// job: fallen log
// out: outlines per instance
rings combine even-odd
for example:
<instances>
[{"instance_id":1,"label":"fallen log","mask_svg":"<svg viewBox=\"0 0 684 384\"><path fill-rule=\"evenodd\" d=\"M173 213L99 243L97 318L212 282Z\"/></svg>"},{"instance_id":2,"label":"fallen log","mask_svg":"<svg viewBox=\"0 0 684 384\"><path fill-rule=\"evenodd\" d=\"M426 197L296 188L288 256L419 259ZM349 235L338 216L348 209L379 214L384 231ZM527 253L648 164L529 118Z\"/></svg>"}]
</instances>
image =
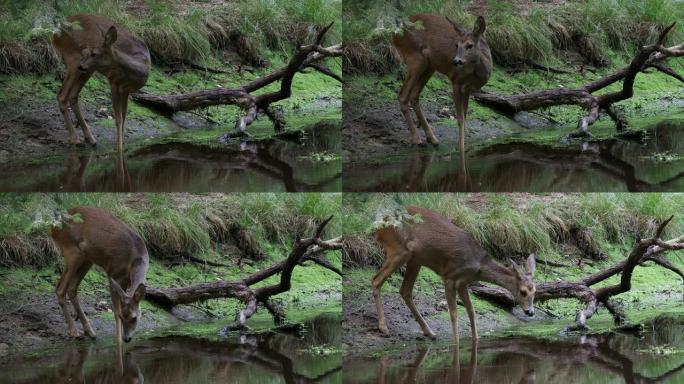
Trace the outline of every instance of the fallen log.
<instances>
[{"instance_id":1,"label":"fallen log","mask_svg":"<svg viewBox=\"0 0 684 384\"><path fill-rule=\"evenodd\" d=\"M480 90L473 93L473 98L481 104L505 113L510 114L522 111L529 111L547 107L563 105L578 105L587 110L587 115L580 119L578 123L578 132L572 135L578 137L590 136L589 128L599 117L599 112L606 112L615 122L618 130L622 130L626 124L625 119L613 110L613 104L632 97L634 93L633 85L637 74L649 68L653 68L675 78L680 81L684 81L672 68L664 66L662 62L668 58L684 56L684 43L667 48L663 46L664 39L674 26L674 22L661 32L655 44L640 47L631 62L628 66L609 75L578 88L560 88L544 90L528 94L516 95L499 95ZM611 92L599 96L592 94L618 81L623 81L623 86L619 91Z\"/></svg>"},{"instance_id":2,"label":"fallen log","mask_svg":"<svg viewBox=\"0 0 684 384\"><path fill-rule=\"evenodd\" d=\"M175 288L162 288L148 287L145 299L169 309L177 305L219 298L235 298L246 304L245 308L238 312L235 323L226 327L224 331L248 329L245 323L256 311L258 303L262 303L273 316L276 323L280 323L285 315L269 300L274 296L287 291L291 288L291 279L294 268L310 261L331 270L337 274L341 274L340 270L322 257L326 251L342 248L341 238L336 238L329 240L322 240L321 236L323 231L332 218L332 216L317 226L314 236L303 239L297 239L290 253L286 259L267 268L256 272L245 277L238 281L222 281L198 284L187 287ZM278 283L265 286L254 289L249 287L279 273L281 278Z\"/></svg>"},{"instance_id":3,"label":"fallen log","mask_svg":"<svg viewBox=\"0 0 684 384\"><path fill-rule=\"evenodd\" d=\"M163 96L140 92L132 94L132 99L143 105L164 113L171 113L218 105L237 105L247 112L236 123L236 131L226 136L229 137L247 135L246 128L256 119L258 111L263 111L273 123L276 130L280 131L284 123L280 117L271 109L271 104L290 97L292 82L295 75L307 68L311 68L335 79L341 81L340 77L319 62L329 57L337 57L342 55L342 44L325 47L321 45L323 37L333 25L332 23L320 30L313 44L299 47L289 62L287 66L274 72L251 81L236 88L217 88L185 94ZM267 92L257 96L251 94L277 81L280 81L280 87L277 91Z\"/></svg>"},{"instance_id":4,"label":"fallen log","mask_svg":"<svg viewBox=\"0 0 684 384\"><path fill-rule=\"evenodd\" d=\"M664 242L661 238L662 232L671 221L672 216L660 224L652 238L636 240L630 253L627 258L603 270L588 276L576 282L563 281L541 283L536 286L535 302L541 302L552 299L571 298L577 299L585 303L585 308L578 312L576 316L576 324L566 330L587 330L586 321L595 314L601 303L605 306L613 316L616 324L621 324L625 317L610 300L614 297L631 289L631 280L634 269L646 262L651 261L674 272L684 280L684 274L681 270L661 256L664 252L684 249L684 235ZM516 304L512 296L506 289L478 284L473 284L470 288L472 293L499 306L510 309ZM617 274L621 274L619 283L595 289L591 287Z\"/></svg>"}]
</instances>

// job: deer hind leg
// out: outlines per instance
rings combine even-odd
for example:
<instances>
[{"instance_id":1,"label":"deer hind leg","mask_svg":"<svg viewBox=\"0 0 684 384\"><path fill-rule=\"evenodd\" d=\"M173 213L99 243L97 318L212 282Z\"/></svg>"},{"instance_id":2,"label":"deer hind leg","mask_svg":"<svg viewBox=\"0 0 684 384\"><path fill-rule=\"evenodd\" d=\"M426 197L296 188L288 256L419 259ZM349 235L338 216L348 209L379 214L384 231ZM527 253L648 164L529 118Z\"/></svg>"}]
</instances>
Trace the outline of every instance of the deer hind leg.
<instances>
[{"instance_id":1,"label":"deer hind leg","mask_svg":"<svg viewBox=\"0 0 684 384\"><path fill-rule=\"evenodd\" d=\"M63 248L62 251L64 259L64 270L56 287L55 292L57 296L59 304L63 313L68 329L68 335L74 337L78 337L79 333L71 316L67 305L66 304L66 297L68 288L77 271L78 264L79 264L77 260L81 257L80 251L75 247L70 247L68 248Z\"/></svg>"},{"instance_id":2,"label":"deer hind leg","mask_svg":"<svg viewBox=\"0 0 684 384\"><path fill-rule=\"evenodd\" d=\"M416 86L410 96L411 103L418 119L420 125L425 132L426 138L428 142L434 145L438 145L438 141L435 136L432 128L427 121L420 106L419 99L423 89L434 73L434 70L430 69L426 69L418 78Z\"/></svg>"},{"instance_id":3,"label":"deer hind leg","mask_svg":"<svg viewBox=\"0 0 684 384\"><path fill-rule=\"evenodd\" d=\"M78 80L79 74L76 70L67 70L67 72L63 83L57 95L58 104L66 125L69 135L69 142L72 144L79 144L80 140L77 135L69 113L69 96L75 84Z\"/></svg>"},{"instance_id":4,"label":"deer hind leg","mask_svg":"<svg viewBox=\"0 0 684 384\"><path fill-rule=\"evenodd\" d=\"M389 334L382 305L382 300L380 295L382 286L387 278L397 269L408 261L409 253L405 249L391 254L388 253L385 262L381 268L376 274L372 280L372 289L376 307L376 311L378 319L378 327L381 333L386 335Z\"/></svg>"},{"instance_id":5,"label":"deer hind leg","mask_svg":"<svg viewBox=\"0 0 684 384\"><path fill-rule=\"evenodd\" d=\"M407 65L406 74L406 78L399 93L398 97L402 114L404 117L411 136L411 140L413 144L421 144L422 141L417 133L416 128L411 113L411 94L416 90L419 74L425 72L428 65L426 60L420 55L414 55L405 59Z\"/></svg>"},{"instance_id":6,"label":"deer hind leg","mask_svg":"<svg viewBox=\"0 0 684 384\"><path fill-rule=\"evenodd\" d=\"M421 266L416 263L410 262L407 266L400 292L403 299L410 310L414 318L419 324L425 336L434 339L435 335L417 309L413 301L412 293L415 282L420 270Z\"/></svg>"},{"instance_id":7,"label":"deer hind leg","mask_svg":"<svg viewBox=\"0 0 684 384\"><path fill-rule=\"evenodd\" d=\"M463 284L458 287L458 294L466 309L469 318L471 329L471 333L473 349L476 350L477 346L478 336L476 325L475 314L473 306L469 294L467 285Z\"/></svg>"},{"instance_id":8,"label":"deer hind leg","mask_svg":"<svg viewBox=\"0 0 684 384\"><path fill-rule=\"evenodd\" d=\"M85 261L79 265L68 287L67 292L71 302L82 325L85 334L92 338L97 337L89 322L80 305L80 302L77 295L80 283L91 267L92 263Z\"/></svg>"},{"instance_id":9,"label":"deer hind leg","mask_svg":"<svg viewBox=\"0 0 684 384\"><path fill-rule=\"evenodd\" d=\"M97 144L90 128L83 117L79 102L79 96L82 89L85 84L91 77L93 73L80 74L74 85L71 89L69 95L69 103L76 116L78 123L83 131L85 141L93 146Z\"/></svg>"},{"instance_id":10,"label":"deer hind leg","mask_svg":"<svg viewBox=\"0 0 684 384\"><path fill-rule=\"evenodd\" d=\"M457 350L459 347L458 323L457 312L456 300L457 290L457 282L453 280L445 280L444 284L445 286L445 291L446 299L450 317L452 329L452 334Z\"/></svg>"}]
</instances>

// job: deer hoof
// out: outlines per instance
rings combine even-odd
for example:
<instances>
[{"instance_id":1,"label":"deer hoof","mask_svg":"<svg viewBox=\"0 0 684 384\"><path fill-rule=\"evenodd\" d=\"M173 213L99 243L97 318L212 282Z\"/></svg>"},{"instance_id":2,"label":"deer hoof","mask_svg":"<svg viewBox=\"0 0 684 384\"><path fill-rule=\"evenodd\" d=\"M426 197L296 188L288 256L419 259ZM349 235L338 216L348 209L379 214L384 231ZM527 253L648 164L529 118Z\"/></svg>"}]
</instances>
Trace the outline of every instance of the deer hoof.
<instances>
[{"instance_id":1,"label":"deer hoof","mask_svg":"<svg viewBox=\"0 0 684 384\"><path fill-rule=\"evenodd\" d=\"M434 146L438 146L439 144L439 140L434 137L430 137L432 138L428 138L428 142Z\"/></svg>"},{"instance_id":2,"label":"deer hoof","mask_svg":"<svg viewBox=\"0 0 684 384\"><path fill-rule=\"evenodd\" d=\"M68 335L69 336L75 338L81 337L80 336L79 332L75 329L71 329L67 331Z\"/></svg>"},{"instance_id":3,"label":"deer hoof","mask_svg":"<svg viewBox=\"0 0 684 384\"><path fill-rule=\"evenodd\" d=\"M411 143L414 145L421 145L423 144L422 140L418 137L414 137L411 139Z\"/></svg>"}]
</instances>

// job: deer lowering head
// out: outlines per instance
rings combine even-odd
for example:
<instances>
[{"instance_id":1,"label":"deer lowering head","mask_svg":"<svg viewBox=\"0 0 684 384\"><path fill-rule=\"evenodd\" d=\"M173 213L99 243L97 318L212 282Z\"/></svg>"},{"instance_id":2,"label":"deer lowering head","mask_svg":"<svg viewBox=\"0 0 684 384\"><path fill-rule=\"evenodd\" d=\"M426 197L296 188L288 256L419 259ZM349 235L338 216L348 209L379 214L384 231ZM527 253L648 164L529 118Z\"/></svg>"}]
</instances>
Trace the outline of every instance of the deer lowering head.
<instances>
[{"instance_id":1,"label":"deer lowering head","mask_svg":"<svg viewBox=\"0 0 684 384\"><path fill-rule=\"evenodd\" d=\"M114 309L114 313L121 322L121 336L123 341L130 342L135 331L135 329L141 317L141 313L139 304L146 292L146 286L141 284L130 294L123 290L117 282L110 278L110 286Z\"/></svg>"},{"instance_id":2,"label":"deer lowering head","mask_svg":"<svg viewBox=\"0 0 684 384\"><path fill-rule=\"evenodd\" d=\"M533 279L536 264L535 259L535 255L531 254L527 259L525 268L524 269L511 259L509 259L510 269L514 277L514 289L508 288L515 299L516 303L520 305L526 315L530 316L534 316L534 301L536 289Z\"/></svg>"},{"instance_id":3,"label":"deer lowering head","mask_svg":"<svg viewBox=\"0 0 684 384\"><path fill-rule=\"evenodd\" d=\"M533 281L535 266L535 254L529 255L524 269L512 261L510 266L502 265L487 255L486 251L469 233L453 224L450 220L433 211L419 207L408 207L407 211L411 216L420 215L423 221L415 223L398 227L381 227L376 233L376 238L382 247L386 258L383 265L373 279L372 286L378 318L378 329L385 334L389 333L382 305L380 290L386 279L396 270L402 266L406 266L404 277L400 292L408 308L426 336L432 338L436 337L413 301L412 291L420 269L424 266L431 269L443 279L447 305L451 319L453 340L458 344L456 296L460 297L469 317L474 345L478 342L474 307L471 302L468 288L470 284L480 281L492 283L508 290L527 315L532 316L534 312L535 285Z\"/></svg>"},{"instance_id":4,"label":"deer lowering head","mask_svg":"<svg viewBox=\"0 0 684 384\"><path fill-rule=\"evenodd\" d=\"M102 42L94 46L83 46L81 49L81 59L78 66L79 71L84 72L89 72L97 68L111 65L113 60L113 45L117 38L117 32L116 27L112 25L105 33L98 24L96 25L101 33L103 38Z\"/></svg>"}]
</instances>

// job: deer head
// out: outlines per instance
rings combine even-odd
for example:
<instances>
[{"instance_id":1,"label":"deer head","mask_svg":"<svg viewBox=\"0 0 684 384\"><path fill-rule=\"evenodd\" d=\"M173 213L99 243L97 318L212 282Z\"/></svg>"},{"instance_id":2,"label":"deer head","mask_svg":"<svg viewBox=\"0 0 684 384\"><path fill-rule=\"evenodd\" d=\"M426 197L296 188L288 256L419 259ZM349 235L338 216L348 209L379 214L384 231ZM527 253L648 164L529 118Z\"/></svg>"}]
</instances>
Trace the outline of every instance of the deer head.
<instances>
[{"instance_id":1,"label":"deer head","mask_svg":"<svg viewBox=\"0 0 684 384\"><path fill-rule=\"evenodd\" d=\"M536 289L533 279L536 263L534 254L530 254L527 259L525 269L521 267L511 259L509 259L510 267L515 277L515 288L510 292L514 297L516 302L521 306L525 314L529 316L534 316L534 300Z\"/></svg>"},{"instance_id":2,"label":"deer head","mask_svg":"<svg viewBox=\"0 0 684 384\"><path fill-rule=\"evenodd\" d=\"M103 40L101 44L96 46L84 46L81 50L81 60L79 64L78 69L83 72L88 72L99 66L111 64L113 52L112 51L114 42L117 40L117 31L115 26L111 26L106 32L98 25L98 28L103 36Z\"/></svg>"},{"instance_id":3,"label":"deer head","mask_svg":"<svg viewBox=\"0 0 684 384\"><path fill-rule=\"evenodd\" d=\"M457 32L463 36L455 41L456 49L456 54L453 60L453 64L457 67L468 68L479 62L481 52L479 48L480 39L484 33L486 27L484 18L482 16L478 16L472 32L463 34L463 31L451 19L447 18Z\"/></svg>"},{"instance_id":4,"label":"deer head","mask_svg":"<svg viewBox=\"0 0 684 384\"><path fill-rule=\"evenodd\" d=\"M120 308L117 314L117 309L115 304L114 307L114 315L120 319L123 327L122 339L126 342L130 342L141 315L139 304L146 292L146 287L144 284L140 284L132 295L127 294L116 281L110 278L110 284L112 288L112 299L117 299L120 304Z\"/></svg>"}]
</instances>

